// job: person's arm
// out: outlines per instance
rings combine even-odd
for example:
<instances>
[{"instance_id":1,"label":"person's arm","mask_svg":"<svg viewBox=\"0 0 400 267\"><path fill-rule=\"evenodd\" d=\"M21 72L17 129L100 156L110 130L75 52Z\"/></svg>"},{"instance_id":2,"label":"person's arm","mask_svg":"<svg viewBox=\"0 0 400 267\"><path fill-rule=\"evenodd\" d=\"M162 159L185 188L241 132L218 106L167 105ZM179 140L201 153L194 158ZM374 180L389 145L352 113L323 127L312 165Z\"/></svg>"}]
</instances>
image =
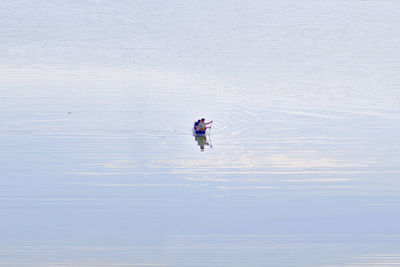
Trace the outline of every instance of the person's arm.
<instances>
[{"instance_id":1,"label":"person's arm","mask_svg":"<svg viewBox=\"0 0 400 267\"><path fill-rule=\"evenodd\" d=\"M210 121L210 122L204 124L208 125L206 124L210 124L214 121Z\"/></svg>"}]
</instances>

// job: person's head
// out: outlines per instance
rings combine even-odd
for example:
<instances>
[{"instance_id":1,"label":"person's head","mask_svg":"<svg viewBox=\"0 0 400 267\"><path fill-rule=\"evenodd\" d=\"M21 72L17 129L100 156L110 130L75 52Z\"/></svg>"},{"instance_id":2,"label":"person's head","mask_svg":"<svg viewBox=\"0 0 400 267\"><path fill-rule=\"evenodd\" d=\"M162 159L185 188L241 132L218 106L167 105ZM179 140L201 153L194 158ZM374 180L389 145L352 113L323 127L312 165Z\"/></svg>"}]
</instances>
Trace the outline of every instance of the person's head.
<instances>
[{"instance_id":1,"label":"person's head","mask_svg":"<svg viewBox=\"0 0 400 267\"><path fill-rule=\"evenodd\" d=\"M204 122L205 120L205 118L202 118L201 121Z\"/></svg>"},{"instance_id":2,"label":"person's head","mask_svg":"<svg viewBox=\"0 0 400 267\"><path fill-rule=\"evenodd\" d=\"M200 118L197 122L199 123L201 121Z\"/></svg>"}]
</instances>

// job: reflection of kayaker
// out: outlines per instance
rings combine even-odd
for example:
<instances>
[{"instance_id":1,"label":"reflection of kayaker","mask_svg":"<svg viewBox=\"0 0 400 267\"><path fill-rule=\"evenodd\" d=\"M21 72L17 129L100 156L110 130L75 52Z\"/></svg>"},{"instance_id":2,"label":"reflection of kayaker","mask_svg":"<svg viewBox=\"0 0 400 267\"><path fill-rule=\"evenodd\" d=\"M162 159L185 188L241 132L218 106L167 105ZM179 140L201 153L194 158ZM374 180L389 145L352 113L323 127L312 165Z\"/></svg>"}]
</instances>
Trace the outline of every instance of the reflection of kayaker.
<instances>
[{"instance_id":1,"label":"reflection of kayaker","mask_svg":"<svg viewBox=\"0 0 400 267\"><path fill-rule=\"evenodd\" d=\"M196 134L195 139L200 147L201 151L204 151L204 147L207 145L211 145L207 142L207 139L205 135L197 135Z\"/></svg>"}]
</instances>

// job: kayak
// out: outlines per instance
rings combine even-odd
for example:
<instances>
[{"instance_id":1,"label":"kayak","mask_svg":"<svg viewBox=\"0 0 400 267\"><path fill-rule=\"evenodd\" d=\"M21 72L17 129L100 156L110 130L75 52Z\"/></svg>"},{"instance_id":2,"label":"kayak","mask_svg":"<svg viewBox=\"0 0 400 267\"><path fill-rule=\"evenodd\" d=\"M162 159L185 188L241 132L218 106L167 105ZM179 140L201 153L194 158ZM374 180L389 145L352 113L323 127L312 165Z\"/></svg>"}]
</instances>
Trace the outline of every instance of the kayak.
<instances>
[{"instance_id":1,"label":"kayak","mask_svg":"<svg viewBox=\"0 0 400 267\"><path fill-rule=\"evenodd\" d=\"M206 130L204 130L202 131L193 129L193 134L196 135L205 135L206 134Z\"/></svg>"}]
</instances>

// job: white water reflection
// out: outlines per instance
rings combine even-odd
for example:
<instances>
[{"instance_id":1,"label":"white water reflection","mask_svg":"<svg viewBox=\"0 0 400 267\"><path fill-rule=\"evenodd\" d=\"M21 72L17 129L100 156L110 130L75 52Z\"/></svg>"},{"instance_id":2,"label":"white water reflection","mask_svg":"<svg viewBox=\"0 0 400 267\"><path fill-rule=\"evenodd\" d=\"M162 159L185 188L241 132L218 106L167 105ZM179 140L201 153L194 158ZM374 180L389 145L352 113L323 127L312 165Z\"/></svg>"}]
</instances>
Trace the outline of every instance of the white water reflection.
<instances>
[{"instance_id":1,"label":"white water reflection","mask_svg":"<svg viewBox=\"0 0 400 267\"><path fill-rule=\"evenodd\" d=\"M1 247L1 255L3 259L0 263L4 265L13 266L47 265L58 266L184 266L188 260L196 260L190 266L207 266L211 265L230 266L235 265L244 266L248 265L257 266L263 266L267 263L274 262L276 266L388 266L399 265L398 249L392 244L381 241L397 241L391 237L385 236L369 236L358 240L349 235L320 235L314 236L292 235L192 235L168 236L164 243L156 246L53 246L47 243L34 243L20 247ZM13 260L6 260L11 255L23 255L25 259ZM336 260L337 254L341 254L341 259ZM352 253L362 251L356 256ZM376 255L370 252L377 251ZM386 250L389 253L381 253ZM334 262L338 264L329 264Z\"/></svg>"}]
</instances>

